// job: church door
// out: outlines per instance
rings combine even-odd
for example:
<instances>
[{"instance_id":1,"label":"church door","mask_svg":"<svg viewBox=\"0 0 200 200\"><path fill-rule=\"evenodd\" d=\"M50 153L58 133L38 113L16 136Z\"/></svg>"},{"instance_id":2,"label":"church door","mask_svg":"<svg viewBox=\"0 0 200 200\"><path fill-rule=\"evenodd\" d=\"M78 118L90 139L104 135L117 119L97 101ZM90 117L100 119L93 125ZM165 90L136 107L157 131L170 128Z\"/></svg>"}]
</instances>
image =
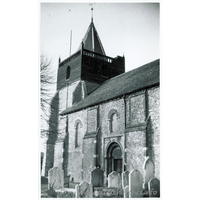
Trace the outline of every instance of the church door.
<instances>
[{"instance_id":1,"label":"church door","mask_svg":"<svg viewBox=\"0 0 200 200\"><path fill-rule=\"evenodd\" d=\"M114 142L112 143L111 143L107 151L107 175L108 175L113 171L115 171L119 173L120 175L122 172L122 154L121 149L118 143Z\"/></svg>"}]
</instances>

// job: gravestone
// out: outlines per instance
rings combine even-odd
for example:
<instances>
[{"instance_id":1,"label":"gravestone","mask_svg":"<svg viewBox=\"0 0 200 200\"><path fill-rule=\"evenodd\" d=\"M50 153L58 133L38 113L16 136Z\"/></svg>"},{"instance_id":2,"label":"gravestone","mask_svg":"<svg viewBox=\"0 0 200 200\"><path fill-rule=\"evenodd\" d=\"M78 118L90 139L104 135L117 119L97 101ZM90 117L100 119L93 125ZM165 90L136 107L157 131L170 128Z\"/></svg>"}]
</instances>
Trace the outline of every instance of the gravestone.
<instances>
[{"instance_id":1,"label":"gravestone","mask_svg":"<svg viewBox=\"0 0 200 200\"><path fill-rule=\"evenodd\" d=\"M127 185L124 189L124 198L129 198L129 185Z\"/></svg>"},{"instance_id":2,"label":"gravestone","mask_svg":"<svg viewBox=\"0 0 200 200\"><path fill-rule=\"evenodd\" d=\"M150 180L150 179L154 177L155 166L153 161L149 158L144 162L143 168L144 172L144 188L148 188L148 183Z\"/></svg>"},{"instance_id":3,"label":"gravestone","mask_svg":"<svg viewBox=\"0 0 200 200\"><path fill-rule=\"evenodd\" d=\"M93 188L91 183L83 182L81 182L78 186L77 184L75 188L76 192L76 198L93 198Z\"/></svg>"},{"instance_id":4,"label":"gravestone","mask_svg":"<svg viewBox=\"0 0 200 200\"><path fill-rule=\"evenodd\" d=\"M115 171L111 172L108 176L108 188L114 187L115 188L122 188L122 183L121 179L120 174L119 174Z\"/></svg>"},{"instance_id":5,"label":"gravestone","mask_svg":"<svg viewBox=\"0 0 200 200\"><path fill-rule=\"evenodd\" d=\"M64 187L64 170L63 170L59 167L54 167L48 171L48 189L52 188L52 186L54 190L57 189L63 189Z\"/></svg>"},{"instance_id":6,"label":"gravestone","mask_svg":"<svg viewBox=\"0 0 200 200\"><path fill-rule=\"evenodd\" d=\"M129 198L142 198L143 196L143 177L140 171L138 170L132 170L129 174Z\"/></svg>"},{"instance_id":7,"label":"gravestone","mask_svg":"<svg viewBox=\"0 0 200 200\"><path fill-rule=\"evenodd\" d=\"M99 168L95 168L97 169L94 169L91 173L90 181L94 188L95 187L103 187L104 185L104 171Z\"/></svg>"},{"instance_id":8,"label":"gravestone","mask_svg":"<svg viewBox=\"0 0 200 200\"><path fill-rule=\"evenodd\" d=\"M125 189L125 188L129 183L129 173L130 172L126 171L122 173L122 188Z\"/></svg>"},{"instance_id":9,"label":"gravestone","mask_svg":"<svg viewBox=\"0 0 200 200\"><path fill-rule=\"evenodd\" d=\"M64 178L64 186L68 188L69 187L70 175L65 177Z\"/></svg>"},{"instance_id":10,"label":"gravestone","mask_svg":"<svg viewBox=\"0 0 200 200\"><path fill-rule=\"evenodd\" d=\"M80 198L80 196L79 185L75 185L75 198Z\"/></svg>"},{"instance_id":11,"label":"gravestone","mask_svg":"<svg viewBox=\"0 0 200 200\"><path fill-rule=\"evenodd\" d=\"M152 178L148 183L149 197L160 197L160 181L156 178Z\"/></svg>"}]
</instances>

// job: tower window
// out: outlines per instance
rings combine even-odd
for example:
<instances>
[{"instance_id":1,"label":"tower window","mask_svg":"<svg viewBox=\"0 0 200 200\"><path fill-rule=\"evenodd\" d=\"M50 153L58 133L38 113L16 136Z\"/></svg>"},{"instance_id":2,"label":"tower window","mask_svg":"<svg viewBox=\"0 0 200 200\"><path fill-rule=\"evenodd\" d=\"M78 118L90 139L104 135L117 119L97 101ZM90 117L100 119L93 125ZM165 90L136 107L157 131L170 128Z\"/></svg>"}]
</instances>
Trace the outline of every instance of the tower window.
<instances>
[{"instance_id":1,"label":"tower window","mask_svg":"<svg viewBox=\"0 0 200 200\"><path fill-rule=\"evenodd\" d=\"M66 70L66 79L69 79L70 75L70 66L68 66Z\"/></svg>"}]
</instances>

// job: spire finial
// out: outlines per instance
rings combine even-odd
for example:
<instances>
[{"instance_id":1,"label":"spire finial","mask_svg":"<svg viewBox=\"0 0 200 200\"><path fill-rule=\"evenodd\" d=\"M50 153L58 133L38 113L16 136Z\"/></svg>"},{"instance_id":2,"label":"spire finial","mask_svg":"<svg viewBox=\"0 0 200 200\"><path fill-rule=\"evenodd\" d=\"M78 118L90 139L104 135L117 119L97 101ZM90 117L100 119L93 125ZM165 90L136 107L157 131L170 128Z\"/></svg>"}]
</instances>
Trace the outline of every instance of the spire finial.
<instances>
[{"instance_id":1,"label":"spire finial","mask_svg":"<svg viewBox=\"0 0 200 200\"><path fill-rule=\"evenodd\" d=\"M91 7L91 22L93 22L93 4L94 4L96 3L93 3L89 4Z\"/></svg>"}]
</instances>

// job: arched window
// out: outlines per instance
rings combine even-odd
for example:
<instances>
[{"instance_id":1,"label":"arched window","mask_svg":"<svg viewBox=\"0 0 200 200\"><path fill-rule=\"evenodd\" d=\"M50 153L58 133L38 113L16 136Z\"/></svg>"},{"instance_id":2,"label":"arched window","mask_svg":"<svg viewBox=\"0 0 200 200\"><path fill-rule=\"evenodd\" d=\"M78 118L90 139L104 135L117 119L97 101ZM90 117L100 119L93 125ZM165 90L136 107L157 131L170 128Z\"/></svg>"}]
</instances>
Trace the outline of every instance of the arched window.
<instances>
[{"instance_id":1,"label":"arched window","mask_svg":"<svg viewBox=\"0 0 200 200\"><path fill-rule=\"evenodd\" d=\"M116 131L117 129L117 117L116 113L114 113L111 115L110 122L111 126L110 127L110 131L111 133Z\"/></svg>"},{"instance_id":2,"label":"arched window","mask_svg":"<svg viewBox=\"0 0 200 200\"><path fill-rule=\"evenodd\" d=\"M70 75L70 66L68 66L66 70L66 79L69 79Z\"/></svg>"},{"instance_id":3,"label":"arched window","mask_svg":"<svg viewBox=\"0 0 200 200\"><path fill-rule=\"evenodd\" d=\"M75 124L74 128L75 126L75 148L82 146L81 145L81 140L82 140L81 136L81 132L82 124L80 120L78 120L80 119L76 120Z\"/></svg>"},{"instance_id":4,"label":"arched window","mask_svg":"<svg viewBox=\"0 0 200 200\"><path fill-rule=\"evenodd\" d=\"M111 133L116 132L118 129L118 118L119 118L117 110L113 109L111 110L110 111L108 117L110 132Z\"/></svg>"}]
</instances>

